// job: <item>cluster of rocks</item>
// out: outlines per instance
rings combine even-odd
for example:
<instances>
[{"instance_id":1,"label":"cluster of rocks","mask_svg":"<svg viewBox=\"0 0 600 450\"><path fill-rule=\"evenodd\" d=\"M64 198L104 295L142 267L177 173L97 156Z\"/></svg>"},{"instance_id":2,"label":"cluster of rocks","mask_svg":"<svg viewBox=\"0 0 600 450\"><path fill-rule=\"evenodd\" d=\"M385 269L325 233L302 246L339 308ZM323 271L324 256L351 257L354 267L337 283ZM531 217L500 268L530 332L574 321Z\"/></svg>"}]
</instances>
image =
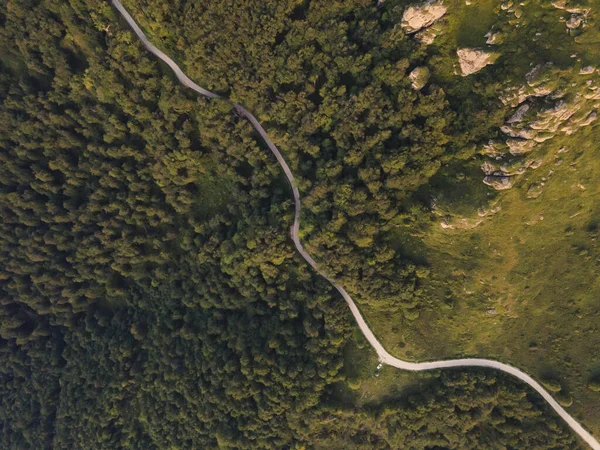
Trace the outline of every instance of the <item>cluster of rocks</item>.
<instances>
[{"instance_id":1,"label":"cluster of rocks","mask_svg":"<svg viewBox=\"0 0 600 450\"><path fill-rule=\"evenodd\" d=\"M510 13L513 13L516 19L520 19L523 15L523 10L522 6L524 6L523 2L516 2L512 0L508 0L501 4L501 9Z\"/></svg>"},{"instance_id":2,"label":"cluster of rocks","mask_svg":"<svg viewBox=\"0 0 600 450\"><path fill-rule=\"evenodd\" d=\"M422 4L409 6L404 11L401 23L402 30L407 34L414 35L415 39L423 44L428 45L434 42L435 37L440 33L441 29L436 26L432 26L437 21L447 12L447 7L443 5L443 0L429 0ZM412 70L409 76L413 90L421 90L428 83L430 76L430 70L423 65Z\"/></svg>"},{"instance_id":3,"label":"cluster of rocks","mask_svg":"<svg viewBox=\"0 0 600 450\"><path fill-rule=\"evenodd\" d=\"M570 18L564 18L562 19L565 23L568 30L570 31L575 30L579 28L584 24L587 17L590 11L590 8L582 8L568 5L571 3L567 0L554 0L551 2L554 7L558 9L563 10L571 14Z\"/></svg>"},{"instance_id":4,"label":"cluster of rocks","mask_svg":"<svg viewBox=\"0 0 600 450\"><path fill-rule=\"evenodd\" d=\"M597 111L600 107L600 85L597 85L598 77L590 77L597 72L594 68L578 71L586 76L582 80L581 88L574 93L566 93L559 85L560 78L553 69L553 64L536 65L526 76L526 84L517 88L510 89L500 98L504 103L516 108L500 129L506 137L502 140L490 141L484 148L484 153L494 159L493 163L488 161L483 164L482 169L485 175L484 182L498 190L508 189L514 185L514 177L523 173L528 169L535 169L541 165L541 160L527 159L526 155L535 150L540 143L550 140L559 134L570 135L579 129L588 126L598 119Z\"/></svg>"},{"instance_id":5,"label":"cluster of rocks","mask_svg":"<svg viewBox=\"0 0 600 450\"><path fill-rule=\"evenodd\" d=\"M474 229L482 223L496 214L501 210L501 206L496 202L490 205L489 209L485 209L481 208L478 210L477 217L461 217L451 214L443 215L438 213L438 215L442 217L439 225L444 229L461 229L463 230Z\"/></svg>"},{"instance_id":6,"label":"cluster of rocks","mask_svg":"<svg viewBox=\"0 0 600 450\"><path fill-rule=\"evenodd\" d=\"M433 43L436 37L441 31L440 25L433 25L446 14L447 9L442 0L430 0L418 5L412 5L406 8L402 16L401 27L405 33L413 35L415 39L425 45L429 45ZM463 76L467 76L479 71L489 64L493 64L498 57L498 53L488 52L482 49L474 48L462 48L457 50L458 61ZM429 70L423 67L418 67L409 75L414 89L419 90L423 88L429 79Z\"/></svg>"},{"instance_id":7,"label":"cluster of rocks","mask_svg":"<svg viewBox=\"0 0 600 450\"><path fill-rule=\"evenodd\" d=\"M436 37L440 34L442 30L440 26L434 23L444 16L448 8L444 5L442 0L429 0L422 4L418 5L413 5L406 8L402 17L401 26L405 33L414 35L415 39L424 45L429 45L433 43Z\"/></svg>"},{"instance_id":8,"label":"cluster of rocks","mask_svg":"<svg viewBox=\"0 0 600 450\"><path fill-rule=\"evenodd\" d=\"M540 167L542 159L527 158L540 144L553 138L558 134L568 135L596 121L600 107L600 86L596 85L598 71L592 66L578 68L579 75L584 77L585 86L577 92L569 86L564 86L552 63L534 66L526 76L526 83L506 90L501 97L503 103L515 109L501 128L504 138L488 142L483 151L491 160L484 163L482 169L485 175L484 183L498 190L510 189L514 184L515 178L528 170ZM408 6L404 12L401 24L403 31L425 45L430 45L442 30L438 22L446 13L447 9L442 0L429 0L417 5ZM487 48L461 48L456 51L461 76L468 76L495 62L499 54L488 49L502 43L506 36L493 26L485 36ZM562 18L570 33L584 26L590 9L574 6L571 0L551 0L552 6L571 15ZM505 0L500 9L515 16L508 23L520 23L527 0ZM423 66L412 69L409 76L413 89L419 90L426 86L430 76L429 68ZM539 186L531 187L528 197L533 198L539 195ZM466 0L468 6L473 0Z\"/></svg>"}]
</instances>

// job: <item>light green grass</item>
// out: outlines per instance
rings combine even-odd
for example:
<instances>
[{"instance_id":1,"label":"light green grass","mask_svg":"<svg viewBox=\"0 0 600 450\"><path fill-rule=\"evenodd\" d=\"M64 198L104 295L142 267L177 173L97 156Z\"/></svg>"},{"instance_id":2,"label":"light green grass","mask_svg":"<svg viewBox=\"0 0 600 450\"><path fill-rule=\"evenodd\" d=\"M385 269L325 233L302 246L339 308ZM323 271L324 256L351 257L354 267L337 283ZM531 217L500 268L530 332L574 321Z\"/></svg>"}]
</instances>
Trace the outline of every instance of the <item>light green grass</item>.
<instances>
[{"instance_id":1,"label":"light green grass","mask_svg":"<svg viewBox=\"0 0 600 450\"><path fill-rule=\"evenodd\" d=\"M463 356L492 357L518 366L538 378L552 376L561 382L564 391L575 399L569 410L600 434L600 394L586 388L587 380L600 369L600 244L600 128L580 130L578 134L569 138L557 138L539 152L547 153L545 165L524 176L513 189L502 194L499 199L500 211L473 229L444 229L436 222L419 235L409 228L400 228L392 234L395 241L406 253L413 252L432 268L432 275L426 287L426 299L433 306L412 323L398 316L370 310L364 310L375 333L390 352L400 357L418 361ZM527 199L526 193L530 183L540 183L543 176L547 179L542 195L536 199ZM561 145L570 149L568 153L557 153Z\"/></svg>"}]
</instances>

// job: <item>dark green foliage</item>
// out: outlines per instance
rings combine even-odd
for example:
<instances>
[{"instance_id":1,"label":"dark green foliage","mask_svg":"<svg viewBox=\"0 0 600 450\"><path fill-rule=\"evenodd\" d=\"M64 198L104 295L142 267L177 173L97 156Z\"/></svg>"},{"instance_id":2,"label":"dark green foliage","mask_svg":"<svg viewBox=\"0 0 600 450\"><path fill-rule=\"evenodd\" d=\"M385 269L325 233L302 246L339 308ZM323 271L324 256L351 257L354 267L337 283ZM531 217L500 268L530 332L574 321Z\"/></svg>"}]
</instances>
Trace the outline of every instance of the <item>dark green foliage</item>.
<instances>
[{"instance_id":1,"label":"dark green foliage","mask_svg":"<svg viewBox=\"0 0 600 450\"><path fill-rule=\"evenodd\" d=\"M331 411L323 407L333 384L344 380L341 348L352 325L345 303L296 254L287 234L294 213L286 183L273 156L263 149L250 126L233 114L227 102L208 101L183 90L122 26L118 16L104 0L4 1L0 10L0 447L4 449L301 448L327 444L320 434L353 430L352 421L365 423L360 435L347 435L359 446L370 442L396 447L413 432L421 442L460 442L465 427L473 426L472 414L458 414L450 426L439 425L439 431L419 432L425 420L436 431L445 410L472 408L482 429L497 430L500 423L508 422L512 431L525 424L543 436L525 435L520 442L568 442L563 429L541 416L518 388L500 388L493 381L465 376L453 383L447 381L404 406L388 405L384 411ZM237 6L223 4L219 17L241 18L237 27L204 28L205 54L188 60L216 76L208 85L237 97L243 92L254 92L243 101L257 107L303 177L309 223L320 225L310 237L310 248L325 247L353 283L362 283L373 302L395 295L412 307L418 290L414 267L389 250L369 253L368 242L379 239L377 227L394 214L407 193L438 170L450 140L443 136L454 115L441 89L433 87L424 95L410 92L403 77L412 60L411 47L393 28L393 10L383 15L367 5L316 4L306 11L298 2L264 6L263 14L253 16ZM148 17L168 21L190 2L148 6ZM223 78L224 60L237 62L258 74L257 85L237 71L239 78ZM183 36L153 29L158 38L181 51ZM236 54L236 40L248 34L259 36L245 49L252 58ZM469 442L491 443L497 431L472 435ZM262 94L273 96L272 110L258 108ZM281 52L273 61L267 44L273 43ZM340 417L344 424L324 420L330 413Z\"/></svg>"},{"instance_id":2,"label":"dark green foliage","mask_svg":"<svg viewBox=\"0 0 600 450\"><path fill-rule=\"evenodd\" d=\"M558 418L550 416L541 421L540 413L535 404L510 378L484 373L443 372L439 380L421 393L409 396L398 404L381 406L364 410L343 410L332 408L323 408L318 414L319 420L304 421L303 436L318 448L339 449L351 448L360 449L405 449L409 450L446 449L466 450L471 449L569 449L581 448L564 430Z\"/></svg>"},{"instance_id":3,"label":"dark green foliage","mask_svg":"<svg viewBox=\"0 0 600 450\"><path fill-rule=\"evenodd\" d=\"M469 102L461 92L448 99L444 87L433 83L418 93L411 89L408 73L423 63L424 53L399 27L403 8L391 0L378 9L375 1L354 0L339 2L285 0L276 2L203 2L181 1L173 5L164 1L130 0L125 2L151 37L177 58L190 75L206 88L220 92L252 110L287 157L299 181L304 207L303 224L306 246L331 275L359 300L381 310L424 308L417 266L385 242L388 229L394 218L411 210L409 195L437 172L440 167L455 158L465 159L474 155L475 142L487 137L493 124L489 111L499 102L483 89L469 87Z\"/></svg>"},{"instance_id":4,"label":"dark green foliage","mask_svg":"<svg viewBox=\"0 0 600 450\"><path fill-rule=\"evenodd\" d=\"M337 381L342 363L339 349L350 323L344 304L329 297L330 288L299 263L287 234L291 202L286 188L273 175L279 166L256 144L246 123L238 120L225 103L209 103L183 91L159 71L159 67L126 32L119 29L113 11L104 4L72 5L83 15L95 18L97 30L83 22L73 25L75 10L45 2L33 5L35 20L30 25L26 8L11 5L2 34L4 48L13 49L39 79L5 70L3 81L0 206L2 210L1 251L2 338L26 355L41 345L64 345L53 374L60 377L60 398L38 400L57 408L54 445L61 448L171 447L213 448L219 435L232 442L255 442L256 447L275 445L287 436L285 417L288 410L300 411L316 404L326 384ZM29 29L52 29L29 55ZM48 445L52 440L45 428L37 433ZM15 428L34 435L35 428L20 425ZM215 191L224 201L216 202L207 196ZM17 439L1 446L19 448ZM48 364L34 361L27 370Z\"/></svg>"}]
</instances>

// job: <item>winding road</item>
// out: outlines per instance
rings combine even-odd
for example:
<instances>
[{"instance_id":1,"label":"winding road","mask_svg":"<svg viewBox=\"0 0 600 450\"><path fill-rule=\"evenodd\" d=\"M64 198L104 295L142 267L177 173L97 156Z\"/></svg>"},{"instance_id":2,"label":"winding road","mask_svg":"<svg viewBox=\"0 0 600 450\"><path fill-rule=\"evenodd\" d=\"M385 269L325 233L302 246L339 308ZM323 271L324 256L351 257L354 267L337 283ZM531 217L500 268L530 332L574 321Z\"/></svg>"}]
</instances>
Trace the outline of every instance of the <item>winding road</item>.
<instances>
[{"instance_id":1,"label":"winding road","mask_svg":"<svg viewBox=\"0 0 600 450\"><path fill-rule=\"evenodd\" d=\"M283 170L291 186L295 204L295 211L294 222L291 228L291 237L298 252L315 271L335 287L346 301L360 329L370 344L376 351L381 363L403 370L414 371L423 371L450 368L480 367L495 369L510 374L526 383L541 395L563 420L594 450L600 450L600 443L587 431L536 381L532 377L515 367L496 361L487 359L471 358L414 363L401 360L389 354L375 336L367 324L353 300L343 287L339 285L320 270L317 264L304 248L298 236L300 223L301 207L300 195L292 173L284 158L255 117L241 105L233 104L239 114L249 120L276 158ZM189 79L174 61L150 42L131 16L118 0L112 0L112 2L148 50L169 65L181 83L204 96L212 98L221 98L220 96L202 88Z\"/></svg>"}]
</instances>

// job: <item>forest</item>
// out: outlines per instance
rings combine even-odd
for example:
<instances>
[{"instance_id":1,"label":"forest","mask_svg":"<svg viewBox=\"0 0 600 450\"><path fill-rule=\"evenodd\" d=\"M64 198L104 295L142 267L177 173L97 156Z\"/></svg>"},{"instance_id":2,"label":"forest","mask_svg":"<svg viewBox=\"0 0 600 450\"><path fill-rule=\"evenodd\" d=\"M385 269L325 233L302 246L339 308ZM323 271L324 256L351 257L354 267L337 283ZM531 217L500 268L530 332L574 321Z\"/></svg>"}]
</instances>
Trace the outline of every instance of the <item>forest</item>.
<instances>
[{"instance_id":1,"label":"forest","mask_svg":"<svg viewBox=\"0 0 600 450\"><path fill-rule=\"evenodd\" d=\"M4 449L276 449L341 448L388 449L546 449L579 448L578 442L535 394L506 376L480 371L438 373L417 393L360 408L335 396L335 387L346 384L349 361L343 354L355 324L341 297L297 255L287 233L293 217L292 195L279 167L249 123L237 116L228 102L201 98L184 89L141 45L108 2L101 0L1 0L0 30L0 447ZM451 107L457 94L436 86L422 93L413 91L405 74L425 56L395 26L403 10L391 1L379 9L369 1L334 2L126 2L154 40L182 61L195 81L249 107L265 125L300 177L307 213L303 231L312 253L332 255L319 261L365 303L390 306L408 313L421 305L420 286L427 281L427 269L387 246L379 232L382 224L412 211L412 194L444 164L469 157L503 112L488 113L486 91L477 92L459 108ZM166 19L174 26L168 30L151 26Z\"/></svg>"}]
</instances>

